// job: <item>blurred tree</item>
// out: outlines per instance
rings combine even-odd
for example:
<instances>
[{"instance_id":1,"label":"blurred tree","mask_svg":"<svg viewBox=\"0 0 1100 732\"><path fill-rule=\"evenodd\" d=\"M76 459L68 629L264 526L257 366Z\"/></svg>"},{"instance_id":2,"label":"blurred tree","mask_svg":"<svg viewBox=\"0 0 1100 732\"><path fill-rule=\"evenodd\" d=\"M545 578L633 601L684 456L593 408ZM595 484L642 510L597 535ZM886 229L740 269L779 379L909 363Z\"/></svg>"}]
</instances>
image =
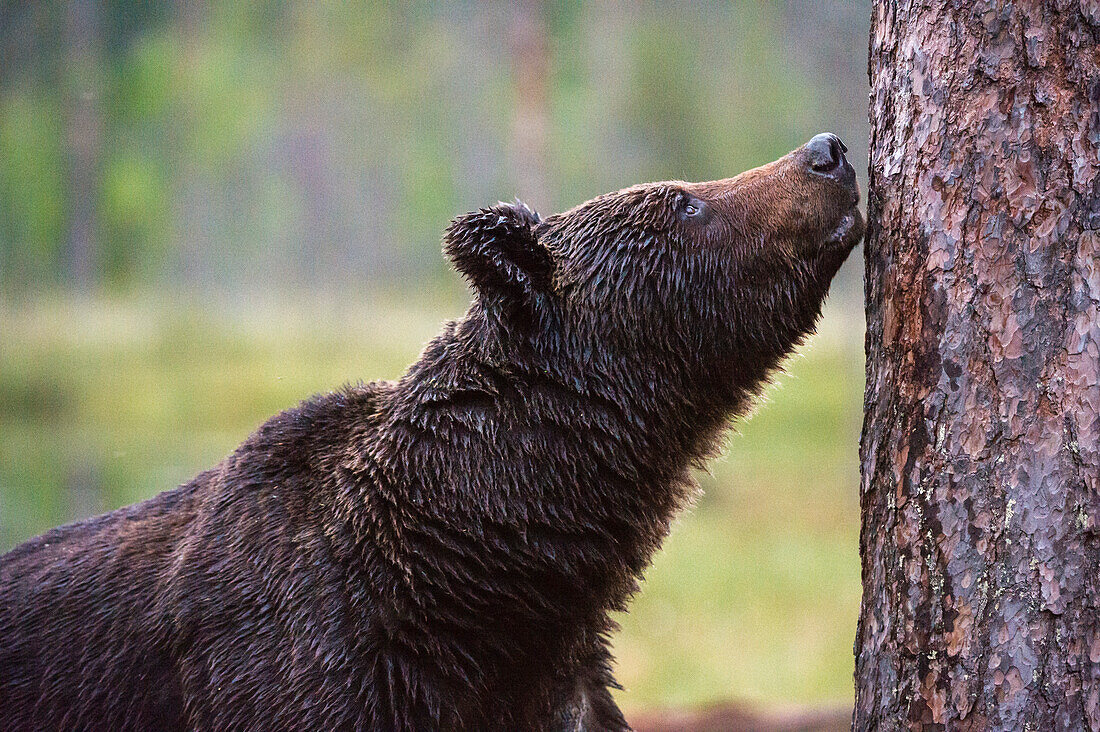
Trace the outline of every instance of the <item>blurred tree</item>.
<instances>
[{"instance_id":1,"label":"blurred tree","mask_svg":"<svg viewBox=\"0 0 1100 732\"><path fill-rule=\"evenodd\" d=\"M518 194L537 208L544 207L550 202L546 177L548 130L550 123L549 104L550 71L549 30L545 3L541 0L522 0L511 4L510 45L515 94L512 130L512 144L515 157L515 175Z\"/></svg>"},{"instance_id":2,"label":"blurred tree","mask_svg":"<svg viewBox=\"0 0 1100 732\"><path fill-rule=\"evenodd\" d=\"M100 7L97 0L71 0L66 8L65 35L67 80L65 106L65 127L68 211L69 215L64 262L68 282L73 289L88 292L98 283L100 260L97 242L96 197L101 160L102 126L97 54L100 44Z\"/></svg>"},{"instance_id":3,"label":"blurred tree","mask_svg":"<svg viewBox=\"0 0 1100 732\"><path fill-rule=\"evenodd\" d=\"M199 157L199 147L195 139L195 131L200 126L197 85L197 78L201 71L206 12L206 0L173 0L182 47L177 75L183 86L173 131L175 154L178 158L177 233L176 251L179 264L179 275L185 286L194 287L210 279L209 252L213 244L209 240L207 202L202 199L200 193L202 186Z\"/></svg>"},{"instance_id":4,"label":"blurred tree","mask_svg":"<svg viewBox=\"0 0 1100 732\"><path fill-rule=\"evenodd\" d=\"M652 170L647 172L646 178L701 178L715 152L716 143L690 131L705 129L706 97L705 81L709 75L699 62L699 44L694 37L689 18L677 14L671 17L653 17L642 23L634 37L633 82L630 103L630 118L648 149L660 152L651 159Z\"/></svg>"},{"instance_id":5,"label":"blurred tree","mask_svg":"<svg viewBox=\"0 0 1100 732\"><path fill-rule=\"evenodd\" d=\"M34 293L87 276L115 291L199 290L218 293L318 291L355 298L411 276L443 275L446 265L438 250L439 233L454 213L517 194L548 212L647 178L718 178L778 156L821 129L822 99L837 97L839 87L808 78L819 62L790 63L790 49L821 33L822 11L787 13L813 30L789 33L781 6L746 2L730 4L583 3L530 0L516 4L373 3L360 0L229 2L225 0L81 0L75 3L0 3L0 281L8 292ZM840 18L824 30L834 44L845 21Z\"/></svg>"},{"instance_id":6,"label":"blurred tree","mask_svg":"<svg viewBox=\"0 0 1100 732\"><path fill-rule=\"evenodd\" d=\"M1100 369L1100 7L1096 3L878 2L873 12L870 62L872 139L866 255L867 383L862 447L863 597L857 640L855 729L1100 730Z\"/></svg>"}]
</instances>

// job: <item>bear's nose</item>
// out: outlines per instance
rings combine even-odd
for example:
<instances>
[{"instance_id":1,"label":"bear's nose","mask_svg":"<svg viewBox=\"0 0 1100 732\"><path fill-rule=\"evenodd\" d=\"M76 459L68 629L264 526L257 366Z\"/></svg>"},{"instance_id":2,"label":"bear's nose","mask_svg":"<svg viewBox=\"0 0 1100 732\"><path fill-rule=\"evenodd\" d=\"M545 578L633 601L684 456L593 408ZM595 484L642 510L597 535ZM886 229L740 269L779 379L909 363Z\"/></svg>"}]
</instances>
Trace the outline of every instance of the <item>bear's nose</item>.
<instances>
[{"instance_id":1,"label":"bear's nose","mask_svg":"<svg viewBox=\"0 0 1100 732\"><path fill-rule=\"evenodd\" d=\"M844 154L847 149L837 135L830 133L823 133L815 136L805 146L807 153L807 163L814 172L822 174L829 174L836 170L844 161Z\"/></svg>"}]
</instances>

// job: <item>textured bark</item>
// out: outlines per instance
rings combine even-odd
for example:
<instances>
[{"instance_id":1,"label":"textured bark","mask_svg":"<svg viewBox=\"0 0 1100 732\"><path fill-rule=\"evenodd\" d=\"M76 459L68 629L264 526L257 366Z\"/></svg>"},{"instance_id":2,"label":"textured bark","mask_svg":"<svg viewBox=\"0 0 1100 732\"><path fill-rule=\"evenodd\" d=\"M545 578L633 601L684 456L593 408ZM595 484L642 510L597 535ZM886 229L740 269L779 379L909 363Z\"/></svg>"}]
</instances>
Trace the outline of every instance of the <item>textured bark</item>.
<instances>
[{"instance_id":1,"label":"textured bark","mask_svg":"<svg viewBox=\"0 0 1100 732\"><path fill-rule=\"evenodd\" d=\"M866 414L862 443L863 597L857 640L855 729L1100 730L1100 241L1100 4L1093 2L876 2L872 18L870 60L872 129L866 274L868 320Z\"/></svg>"}]
</instances>

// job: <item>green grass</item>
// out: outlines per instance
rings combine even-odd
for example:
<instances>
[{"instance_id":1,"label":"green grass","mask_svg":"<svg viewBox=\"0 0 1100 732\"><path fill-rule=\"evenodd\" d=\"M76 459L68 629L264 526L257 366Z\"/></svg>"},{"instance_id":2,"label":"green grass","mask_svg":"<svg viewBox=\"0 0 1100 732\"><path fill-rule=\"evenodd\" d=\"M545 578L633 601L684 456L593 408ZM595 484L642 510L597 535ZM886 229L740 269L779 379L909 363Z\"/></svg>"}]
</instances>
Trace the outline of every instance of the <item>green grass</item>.
<instances>
[{"instance_id":1,"label":"green grass","mask_svg":"<svg viewBox=\"0 0 1100 732\"><path fill-rule=\"evenodd\" d=\"M726 454L699 478L705 492L695 509L681 518L655 561L629 614L620 619L623 630L616 642L620 680L626 688L619 701L627 708L698 704L732 696L767 705L843 703L851 700L853 662L852 649L860 592L858 545L858 442L861 394L861 357L849 342L822 340L794 359L754 416L731 437Z\"/></svg>"},{"instance_id":2,"label":"green grass","mask_svg":"<svg viewBox=\"0 0 1100 732\"><path fill-rule=\"evenodd\" d=\"M72 518L137 501L178 484L219 460L267 417L305 397L353 381L397 377L437 329L441 318L461 313L460 306L405 307L386 301L355 306L278 307L211 316L161 302L34 302L0 308L0 551ZM859 598L857 444L861 411L862 361L858 337L839 311L829 310L821 334L793 360L749 421L740 423L725 454L700 479L704 492L694 509L681 517L655 562L615 641L623 708L697 704L732 697L770 705L833 703L851 701L852 645Z\"/></svg>"}]
</instances>

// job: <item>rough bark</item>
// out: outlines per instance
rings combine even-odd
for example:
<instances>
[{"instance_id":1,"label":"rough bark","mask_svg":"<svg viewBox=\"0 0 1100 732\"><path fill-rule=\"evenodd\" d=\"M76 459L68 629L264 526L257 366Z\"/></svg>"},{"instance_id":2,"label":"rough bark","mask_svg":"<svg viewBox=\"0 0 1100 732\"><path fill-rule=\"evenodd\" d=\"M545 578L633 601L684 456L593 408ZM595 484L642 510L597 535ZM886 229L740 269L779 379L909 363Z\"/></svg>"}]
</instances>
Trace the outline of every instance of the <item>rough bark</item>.
<instances>
[{"instance_id":1,"label":"rough bark","mask_svg":"<svg viewBox=\"0 0 1100 732\"><path fill-rule=\"evenodd\" d=\"M869 226L866 248L867 350L866 418L861 448L863 598L857 640L855 729L1058 730L1100 729L1100 233L1100 2L875 1L869 71L872 85Z\"/></svg>"}]
</instances>

